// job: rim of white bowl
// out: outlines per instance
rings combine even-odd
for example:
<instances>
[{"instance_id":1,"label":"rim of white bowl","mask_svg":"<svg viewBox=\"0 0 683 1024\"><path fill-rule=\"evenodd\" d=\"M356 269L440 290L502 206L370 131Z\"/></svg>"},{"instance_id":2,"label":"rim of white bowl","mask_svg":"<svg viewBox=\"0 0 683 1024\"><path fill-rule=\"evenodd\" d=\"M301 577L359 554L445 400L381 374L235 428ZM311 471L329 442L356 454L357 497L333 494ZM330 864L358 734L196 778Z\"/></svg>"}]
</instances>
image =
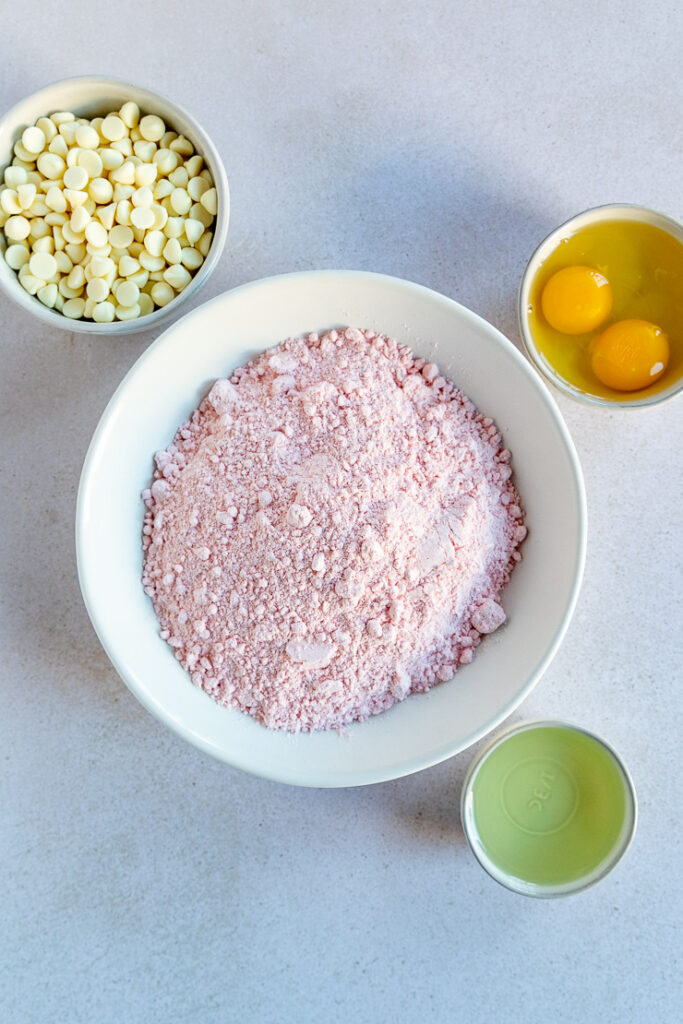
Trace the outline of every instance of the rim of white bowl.
<instances>
[{"instance_id":1,"label":"rim of white bowl","mask_svg":"<svg viewBox=\"0 0 683 1024\"><path fill-rule=\"evenodd\" d=\"M28 312L50 326L71 332L104 335L118 335L155 329L174 317L204 286L215 269L225 247L230 217L230 196L227 175L221 158L209 135L193 115L180 105L149 88L112 76L72 76L52 83L22 99L0 117L0 138L7 133L10 146L18 139L18 130L48 111L66 108L86 113L102 108L107 104L106 89L114 87L143 107L149 107L144 112L157 113L168 121L170 130L175 130L177 123L193 143L211 171L218 197L218 210L214 225L214 235L208 255L186 288L165 306L137 319L102 324L82 319L71 319L45 306L22 288L17 276L0 255L0 288L15 302ZM54 92L64 93L70 89L83 92L83 100L61 106L53 101ZM4 232L0 230L0 248L4 254L5 240ZM0 154L0 168L6 167L5 154ZM39 107L42 113L30 115L27 110Z\"/></svg>"},{"instance_id":2,"label":"rim of white bowl","mask_svg":"<svg viewBox=\"0 0 683 1024\"><path fill-rule=\"evenodd\" d=\"M630 220L646 223L659 228L683 244L683 224L665 214L637 204L625 203L610 203L587 209L575 215L551 231L537 246L530 257L521 280L518 295L518 322L525 350L531 361L544 378L566 395L579 402L612 410L619 409L640 409L662 404L676 397L683 389L683 375L666 389L637 399L627 400L612 400L585 393L572 385L542 358L534 340L528 321L527 310L531 285L542 263L557 247L564 236L584 226L601 221Z\"/></svg>"},{"instance_id":3,"label":"rim of white bowl","mask_svg":"<svg viewBox=\"0 0 683 1024\"><path fill-rule=\"evenodd\" d=\"M425 286L389 275L365 271L324 269L315 271L301 271L261 278L229 289L195 308L171 325L144 350L119 384L100 417L85 456L78 489L75 522L75 539L78 577L84 603L94 629L106 654L123 682L142 705L169 729L203 752L222 762L257 776L278 782L311 788L339 788L375 784L406 776L436 765L461 752L487 736L512 714L538 683L556 655L572 619L580 592L585 566L587 542L587 510L585 484L578 454L570 433L557 404L549 389L517 347L495 326L453 299ZM116 649L108 643L106 630L99 617L91 579L83 560L83 537L85 530L85 514L91 469L97 458L100 441L106 434L120 395L140 366L154 355L170 331L175 331L184 320L223 300L225 296L255 289L269 282L343 275L406 287L457 309L460 314L493 333L538 389L540 398L546 406L563 441L574 478L577 506L577 556L569 595L561 622L543 657L518 693L498 710L496 715L458 745L448 744L400 764L386 765L364 774L362 778L349 776L340 781L336 775L319 774L314 777L255 768L244 759L234 755L194 732L174 717L131 676Z\"/></svg>"},{"instance_id":4,"label":"rim of white bowl","mask_svg":"<svg viewBox=\"0 0 683 1024\"><path fill-rule=\"evenodd\" d=\"M471 851L480 865L490 877L505 888L519 895L542 899L551 899L577 894L590 888L606 877L620 862L628 850L636 833L638 818L638 801L634 783L627 766L615 749L596 732L566 720L534 718L510 725L488 741L471 762L462 785L460 804L461 825ZM545 886L520 880L498 867L494 861L486 855L479 843L473 804L473 787L478 773L488 758L502 743L515 734L539 727L553 727L582 733L595 741L605 749L616 765L623 782L629 805L621 831L613 848L596 868L575 882Z\"/></svg>"}]
</instances>

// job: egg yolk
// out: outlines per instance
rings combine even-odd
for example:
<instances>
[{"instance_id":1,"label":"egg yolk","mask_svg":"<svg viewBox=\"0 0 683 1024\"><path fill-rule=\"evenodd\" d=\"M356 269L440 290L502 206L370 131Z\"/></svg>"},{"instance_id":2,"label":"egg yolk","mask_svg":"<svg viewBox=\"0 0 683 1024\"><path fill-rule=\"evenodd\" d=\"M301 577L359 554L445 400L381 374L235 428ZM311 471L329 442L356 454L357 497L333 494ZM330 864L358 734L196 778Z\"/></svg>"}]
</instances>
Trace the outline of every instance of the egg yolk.
<instances>
[{"instance_id":1,"label":"egg yolk","mask_svg":"<svg viewBox=\"0 0 683 1024\"><path fill-rule=\"evenodd\" d=\"M591 360L592 369L598 379L609 387L622 391L632 391L644 388L655 382L665 371L669 358L669 346L666 334L654 324L641 319L626 319L612 324L597 339L592 347Z\"/></svg>"},{"instance_id":2,"label":"egg yolk","mask_svg":"<svg viewBox=\"0 0 683 1024\"><path fill-rule=\"evenodd\" d=\"M608 316L612 307L613 297L610 283L599 271L587 266L578 265L563 268L551 276L543 290L541 300L543 314L550 326L564 334L576 335L588 332L599 326Z\"/></svg>"}]
</instances>

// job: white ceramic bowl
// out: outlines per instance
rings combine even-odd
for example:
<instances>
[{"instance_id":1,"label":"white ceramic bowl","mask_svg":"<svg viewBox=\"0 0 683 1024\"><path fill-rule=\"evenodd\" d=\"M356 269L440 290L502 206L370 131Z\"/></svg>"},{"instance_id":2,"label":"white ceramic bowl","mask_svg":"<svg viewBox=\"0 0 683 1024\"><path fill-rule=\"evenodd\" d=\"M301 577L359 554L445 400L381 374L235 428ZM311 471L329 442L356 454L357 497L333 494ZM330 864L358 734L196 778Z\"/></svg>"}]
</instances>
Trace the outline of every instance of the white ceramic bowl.
<instances>
[{"instance_id":1,"label":"white ceramic bowl","mask_svg":"<svg viewBox=\"0 0 683 1024\"><path fill-rule=\"evenodd\" d=\"M541 242L530 258L521 282L518 300L518 313L519 325L525 348L531 360L539 371L557 388L574 399L590 404L615 409L631 409L648 407L659 404L672 398L683 390L683 376L672 380L669 386L658 391L635 398L623 398L616 401L583 392L560 375L542 356L538 349L529 323L528 310L532 286L538 271L543 263L565 239L582 229L595 224L613 221L631 221L649 224L667 233L683 244L683 225L665 215L641 206L630 204L610 204L583 211L558 227Z\"/></svg>"},{"instance_id":2,"label":"white ceramic bowl","mask_svg":"<svg viewBox=\"0 0 683 1024\"><path fill-rule=\"evenodd\" d=\"M281 276L242 286L201 306L172 326L144 352L118 389L102 417L85 460L78 500L76 533L79 574L85 602L100 640L120 675L144 706L171 728L209 754L253 773L292 784L335 787L374 783L410 773L436 763L477 741L509 715L532 689L556 652L570 619L579 589L585 556L586 516L582 476L575 449L559 412L544 383L520 353L496 329L457 303L418 285L370 273L325 271ZM349 729L343 737L333 732L293 735L268 730L246 715L222 707L193 685L158 634L159 626L151 603L142 590L142 490L150 484L153 452L165 447L214 382L285 337L350 324L390 334L439 365L497 423L513 456L513 467L530 529L521 560L502 598L510 621L482 644L475 659L452 680Z\"/></svg>"},{"instance_id":3,"label":"white ceramic bowl","mask_svg":"<svg viewBox=\"0 0 683 1024\"><path fill-rule=\"evenodd\" d=\"M158 114L167 124L168 128L183 134L193 143L196 152L203 156L206 167L210 170L217 190L218 210L213 229L214 236L208 255L186 288L167 305L143 317L132 320L101 324L86 320L73 320L45 306L21 286L15 271L10 268L2 257L7 245L4 232L0 230L0 286L15 302L50 326L73 332L108 335L117 335L156 328L176 315L201 289L217 265L225 245L229 223L230 201L227 177L220 157L210 138L194 118L182 108L152 91L115 78L103 77L77 77L52 84L21 101L0 119L0 170L11 162L13 145L19 140L24 129L42 116L60 110L69 110L80 116L94 117L118 108L129 99L136 102L143 113Z\"/></svg>"}]
</instances>

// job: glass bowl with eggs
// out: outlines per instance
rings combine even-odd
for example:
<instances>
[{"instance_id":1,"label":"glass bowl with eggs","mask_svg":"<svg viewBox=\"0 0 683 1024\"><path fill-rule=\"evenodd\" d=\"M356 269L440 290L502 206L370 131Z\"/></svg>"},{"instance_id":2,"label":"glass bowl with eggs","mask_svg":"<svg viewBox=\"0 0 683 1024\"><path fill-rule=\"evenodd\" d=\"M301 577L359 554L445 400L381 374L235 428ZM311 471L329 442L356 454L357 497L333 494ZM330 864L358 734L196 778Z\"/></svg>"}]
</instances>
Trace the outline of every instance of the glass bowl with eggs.
<instances>
[{"instance_id":1,"label":"glass bowl with eggs","mask_svg":"<svg viewBox=\"0 0 683 1024\"><path fill-rule=\"evenodd\" d=\"M210 138L190 114L157 93L112 77L77 77L53 84L21 101L0 119L0 287L18 304L50 326L77 332L119 334L156 327L178 313L208 280L224 249L229 219L229 189L222 161Z\"/></svg>"},{"instance_id":2,"label":"glass bowl with eggs","mask_svg":"<svg viewBox=\"0 0 683 1024\"><path fill-rule=\"evenodd\" d=\"M613 204L587 210L558 227L537 248L528 263L519 292L519 318L521 334L529 358L546 379L571 397L591 404L613 408L640 408L654 405L673 397L683 389L683 225L662 214L637 205Z\"/></svg>"}]
</instances>

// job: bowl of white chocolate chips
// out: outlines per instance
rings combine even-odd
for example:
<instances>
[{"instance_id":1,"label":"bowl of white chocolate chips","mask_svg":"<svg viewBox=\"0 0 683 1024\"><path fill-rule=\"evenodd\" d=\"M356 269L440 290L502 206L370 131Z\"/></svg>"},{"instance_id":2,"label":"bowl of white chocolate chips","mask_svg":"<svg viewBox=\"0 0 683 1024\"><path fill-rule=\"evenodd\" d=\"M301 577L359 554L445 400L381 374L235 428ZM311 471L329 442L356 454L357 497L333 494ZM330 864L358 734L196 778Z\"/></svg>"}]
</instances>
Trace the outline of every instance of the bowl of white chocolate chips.
<instances>
[{"instance_id":1,"label":"bowl of white chocolate chips","mask_svg":"<svg viewBox=\"0 0 683 1024\"><path fill-rule=\"evenodd\" d=\"M199 124L181 108L153 92L116 79L80 77L53 84L17 104L0 121L0 285L17 303L53 326L89 333L122 333L151 328L170 318L206 283L224 248L229 223L229 191L224 167L214 145Z\"/></svg>"}]
</instances>

